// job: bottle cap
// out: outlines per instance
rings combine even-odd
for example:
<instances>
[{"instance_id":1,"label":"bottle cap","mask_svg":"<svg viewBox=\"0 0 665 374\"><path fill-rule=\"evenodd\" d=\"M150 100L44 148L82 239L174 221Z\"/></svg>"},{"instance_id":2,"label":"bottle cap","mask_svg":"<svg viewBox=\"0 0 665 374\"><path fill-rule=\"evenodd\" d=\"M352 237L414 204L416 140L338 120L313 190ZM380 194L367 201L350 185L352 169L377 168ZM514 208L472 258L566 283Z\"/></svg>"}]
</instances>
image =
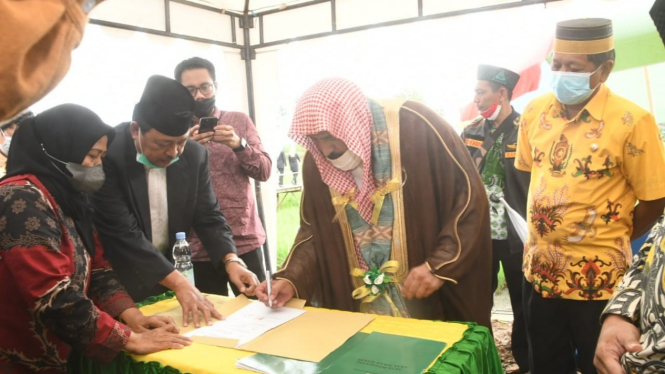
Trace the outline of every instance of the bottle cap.
<instances>
[{"instance_id":1,"label":"bottle cap","mask_svg":"<svg viewBox=\"0 0 665 374\"><path fill-rule=\"evenodd\" d=\"M177 233L176 234L176 240L184 239L186 238L186 234L183 232L179 232Z\"/></svg>"}]
</instances>

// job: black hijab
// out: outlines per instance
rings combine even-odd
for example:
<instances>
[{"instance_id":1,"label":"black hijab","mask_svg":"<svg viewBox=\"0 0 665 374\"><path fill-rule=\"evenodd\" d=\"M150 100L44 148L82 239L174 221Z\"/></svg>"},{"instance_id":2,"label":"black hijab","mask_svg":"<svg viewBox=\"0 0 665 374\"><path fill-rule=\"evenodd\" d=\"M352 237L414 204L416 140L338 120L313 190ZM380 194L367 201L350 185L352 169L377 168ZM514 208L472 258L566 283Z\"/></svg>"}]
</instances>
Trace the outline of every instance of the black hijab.
<instances>
[{"instance_id":1,"label":"black hijab","mask_svg":"<svg viewBox=\"0 0 665 374\"><path fill-rule=\"evenodd\" d=\"M72 218L83 243L88 252L93 256L95 249L90 205L86 194L76 191L71 185L68 178L71 174L63 164L51 160L43 150L53 157L64 162L82 163L94 144L104 136L108 136L108 147L111 143L115 134L113 128L103 122L100 117L87 108L73 104L63 104L43 112L35 117L24 120L13 136L7 163L7 174L3 179L22 174L33 174L41 181L66 215Z\"/></svg>"}]
</instances>

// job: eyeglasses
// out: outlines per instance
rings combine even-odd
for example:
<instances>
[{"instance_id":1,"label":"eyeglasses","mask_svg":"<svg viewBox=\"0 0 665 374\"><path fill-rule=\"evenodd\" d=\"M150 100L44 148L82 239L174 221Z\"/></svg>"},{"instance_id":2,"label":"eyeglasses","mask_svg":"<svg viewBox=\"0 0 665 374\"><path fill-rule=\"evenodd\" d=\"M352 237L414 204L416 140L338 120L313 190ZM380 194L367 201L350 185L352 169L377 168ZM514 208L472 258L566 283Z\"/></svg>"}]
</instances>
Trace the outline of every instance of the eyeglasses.
<instances>
[{"instance_id":1,"label":"eyeglasses","mask_svg":"<svg viewBox=\"0 0 665 374\"><path fill-rule=\"evenodd\" d=\"M207 95L213 92L213 85L209 83L205 83L198 87L186 87L189 92L192 96L196 95L197 91L200 91L202 95Z\"/></svg>"}]
</instances>

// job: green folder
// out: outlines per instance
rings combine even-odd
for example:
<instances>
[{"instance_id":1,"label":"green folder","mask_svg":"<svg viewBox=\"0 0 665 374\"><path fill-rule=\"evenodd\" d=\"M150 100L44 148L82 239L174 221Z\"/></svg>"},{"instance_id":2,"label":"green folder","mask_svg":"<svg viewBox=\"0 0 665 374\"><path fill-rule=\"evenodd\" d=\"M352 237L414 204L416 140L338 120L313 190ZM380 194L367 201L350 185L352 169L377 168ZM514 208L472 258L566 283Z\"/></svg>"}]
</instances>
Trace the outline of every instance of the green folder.
<instances>
[{"instance_id":1,"label":"green folder","mask_svg":"<svg viewBox=\"0 0 665 374\"><path fill-rule=\"evenodd\" d=\"M439 356L447 344L441 342L374 332L371 334L357 333L349 339L341 346L318 363L307 362L259 353L239 360L236 367L267 374L281 374L285 373L294 374L334 374L363 373L380 374L385 373L396 374L408 374L421 373Z\"/></svg>"},{"instance_id":2,"label":"green folder","mask_svg":"<svg viewBox=\"0 0 665 374\"><path fill-rule=\"evenodd\" d=\"M236 367L261 373L270 374L281 374L285 373L294 374L318 374L330 366L342 356L363 342L370 334L357 332L341 346L331 353L318 363L303 361L265 354L260 353L238 360Z\"/></svg>"},{"instance_id":3,"label":"green folder","mask_svg":"<svg viewBox=\"0 0 665 374\"><path fill-rule=\"evenodd\" d=\"M440 356L446 344L442 342L382 333L373 332L361 343L338 359L329 367L325 369L320 373L333 374L361 373L374 374L411 374L420 373L429 367L432 362Z\"/></svg>"}]
</instances>

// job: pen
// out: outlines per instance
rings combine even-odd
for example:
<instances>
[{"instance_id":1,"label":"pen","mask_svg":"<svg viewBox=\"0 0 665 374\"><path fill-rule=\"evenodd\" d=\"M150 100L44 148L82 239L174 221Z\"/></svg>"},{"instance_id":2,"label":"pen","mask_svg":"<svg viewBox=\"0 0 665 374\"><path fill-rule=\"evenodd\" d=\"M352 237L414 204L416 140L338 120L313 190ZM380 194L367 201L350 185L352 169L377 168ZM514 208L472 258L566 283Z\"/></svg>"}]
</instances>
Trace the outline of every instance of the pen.
<instances>
[{"instance_id":1,"label":"pen","mask_svg":"<svg viewBox=\"0 0 665 374\"><path fill-rule=\"evenodd\" d=\"M271 275L270 270L267 269L265 270L266 274L267 287L268 299L268 304L272 309L272 301L270 297L271 295Z\"/></svg>"}]
</instances>

